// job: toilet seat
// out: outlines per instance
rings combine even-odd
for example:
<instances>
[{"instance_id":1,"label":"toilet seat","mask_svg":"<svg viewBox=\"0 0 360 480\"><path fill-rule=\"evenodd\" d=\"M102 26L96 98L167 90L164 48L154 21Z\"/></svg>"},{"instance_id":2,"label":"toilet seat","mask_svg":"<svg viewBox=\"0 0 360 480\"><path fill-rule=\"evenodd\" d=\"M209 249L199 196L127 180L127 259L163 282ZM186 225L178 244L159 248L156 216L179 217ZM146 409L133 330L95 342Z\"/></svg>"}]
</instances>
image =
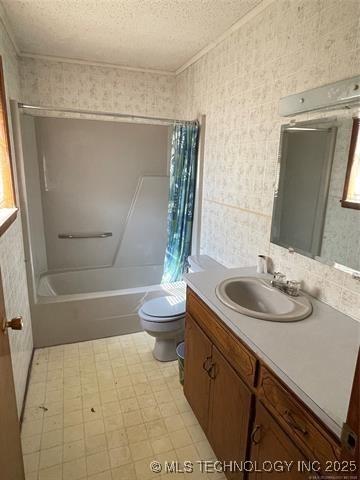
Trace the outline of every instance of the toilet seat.
<instances>
[{"instance_id":1,"label":"toilet seat","mask_svg":"<svg viewBox=\"0 0 360 480\"><path fill-rule=\"evenodd\" d=\"M185 317L185 313L184 315L180 315L176 317L155 317L147 315L143 312L140 310L138 313L140 318L145 321L151 323L158 324L162 324L174 322L180 320Z\"/></svg>"},{"instance_id":2,"label":"toilet seat","mask_svg":"<svg viewBox=\"0 0 360 480\"><path fill-rule=\"evenodd\" d=\"M183 297L169 296L165 296L150 300L143 305L139 311L139 314L142 319L150 322L159 323L163 323L175 321L185 316L185 300Z\"/></svg>"},{"instance_id":3,"label":"toilet seat","mask_svg":"<svg viewBox=\"0 0 360 480\"><path fill-rule=\"evenodd\" d=\"M141 328L149 335L155 339L155 343L153 349L153 355L156 360L163 362L173 361L177 359L176 348L179 343L184 341L185 321L186 314L185 307L185 283L181 282L182 287L180 291L176 288L172 289L169 283L170 288L162 291L161 293L169 292L167 296L157 297L145 302L138 312ZM205 256L188 257L190 265L190 272L197 271L202 271L213 268L221 269L225 268L209 257ZM178 293L178 295L171 295L171 291Z\"/></svg>"}]
</instances>

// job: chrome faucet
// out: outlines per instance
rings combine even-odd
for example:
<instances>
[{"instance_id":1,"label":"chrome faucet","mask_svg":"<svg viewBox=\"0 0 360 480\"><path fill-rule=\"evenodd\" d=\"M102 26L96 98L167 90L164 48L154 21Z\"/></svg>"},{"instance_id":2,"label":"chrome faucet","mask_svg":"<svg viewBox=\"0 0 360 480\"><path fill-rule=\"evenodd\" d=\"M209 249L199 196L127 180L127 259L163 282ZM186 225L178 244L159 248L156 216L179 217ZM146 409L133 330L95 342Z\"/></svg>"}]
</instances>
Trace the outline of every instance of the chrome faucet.
<instances>
[{"instance_id":1,"label":"chrome faucet","mask_svg":"<svg viewBox=\"0 0 360 480\"><path fill-rule=\"evenodd\" d=\"M286 278L285 274L284 274L280 272L274 272L273 277L273 278L270 283L273 287L278 289L286 293L286 287L287 285Z\"/></svg>"},{"instance_id":2,"label":"chrome faucet","mask_svg":"<svg viewBox=\"0 0 360 480\"><path fill-rule=\"evenodd\" d=\"M286 281L286 276L280 272L274 272L273 276L273 280L270 282L273 287L276 288L282 292L294 297L299 295L300 287L300 282L291 280L290 281Z\"/></svg>"}]
</instances>

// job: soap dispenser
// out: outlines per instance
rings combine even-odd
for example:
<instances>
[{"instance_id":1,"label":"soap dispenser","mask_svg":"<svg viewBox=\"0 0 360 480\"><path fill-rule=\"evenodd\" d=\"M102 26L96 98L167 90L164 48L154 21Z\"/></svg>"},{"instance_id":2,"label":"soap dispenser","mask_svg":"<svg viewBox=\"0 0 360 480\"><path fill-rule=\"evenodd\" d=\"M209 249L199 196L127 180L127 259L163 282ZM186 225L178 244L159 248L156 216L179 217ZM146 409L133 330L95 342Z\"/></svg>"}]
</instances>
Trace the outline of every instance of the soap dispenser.
<instances>
[{"instance_id":1,"label":"soap dispenser","mask_svg":"<svg viewBox=\"0 0 360 480\"><path fill-rule=\"evenodd\" d=\"M262 274L267 274L268 272L268 257L264 255L258 255L257 260L257 273Z\"/></svg>"}]
</instances>

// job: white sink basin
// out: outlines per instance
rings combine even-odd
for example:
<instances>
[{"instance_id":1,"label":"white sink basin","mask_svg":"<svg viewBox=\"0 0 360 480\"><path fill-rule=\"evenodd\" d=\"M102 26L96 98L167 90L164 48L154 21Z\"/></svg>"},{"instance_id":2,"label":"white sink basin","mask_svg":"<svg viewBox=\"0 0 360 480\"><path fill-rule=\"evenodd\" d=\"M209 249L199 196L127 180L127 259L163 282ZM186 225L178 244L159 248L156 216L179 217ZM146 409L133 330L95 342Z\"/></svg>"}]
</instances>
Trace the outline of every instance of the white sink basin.
<instances>
[{"instance_id":1,"label":"white sink basin","mask_svg":"<svg viewBox=\"0 0 360 480\"><path fill-rule=\"evenodd\" d=\"M309 316L312 312L312 305L309 299L305 296L301 294L296 297L292 297L271 286L268 281L255 277L235 277L223 280L216 288L216 294L220 301L229 307L238 312L248 316L270 321L289 322L301 320Z\"/></svg>"}]
</instances>

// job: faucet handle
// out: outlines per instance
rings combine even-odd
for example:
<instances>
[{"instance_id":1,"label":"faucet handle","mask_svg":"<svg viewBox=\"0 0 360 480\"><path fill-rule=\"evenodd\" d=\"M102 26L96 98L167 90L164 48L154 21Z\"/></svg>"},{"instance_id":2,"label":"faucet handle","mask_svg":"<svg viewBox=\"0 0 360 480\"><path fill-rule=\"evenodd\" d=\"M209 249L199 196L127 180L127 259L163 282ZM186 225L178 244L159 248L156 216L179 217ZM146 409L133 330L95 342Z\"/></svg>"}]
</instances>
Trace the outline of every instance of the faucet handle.
<instances>
[{"instance_id":1,"label":"faucet handle","mask_svg":"<svg viewBox=\"0 0 360 480\"><path fill-rule=\"evenodd\" d=\"M299 281L291 280L287 282L287 293L291 296L295 296L293 297L299 296L301 286L301 282Z\"/></svg>"},{"instance_id":2,"label":"faucet handle","mask_svg":"<svg viewBox=\"0 0 360 480\"><path fill-rule=\"evenodd\" d=\"M281 282L285 282L286 280L286 275L280 272L274 272L273 275L273 279L276 281Z\"/></svg>"}]
</instances>

